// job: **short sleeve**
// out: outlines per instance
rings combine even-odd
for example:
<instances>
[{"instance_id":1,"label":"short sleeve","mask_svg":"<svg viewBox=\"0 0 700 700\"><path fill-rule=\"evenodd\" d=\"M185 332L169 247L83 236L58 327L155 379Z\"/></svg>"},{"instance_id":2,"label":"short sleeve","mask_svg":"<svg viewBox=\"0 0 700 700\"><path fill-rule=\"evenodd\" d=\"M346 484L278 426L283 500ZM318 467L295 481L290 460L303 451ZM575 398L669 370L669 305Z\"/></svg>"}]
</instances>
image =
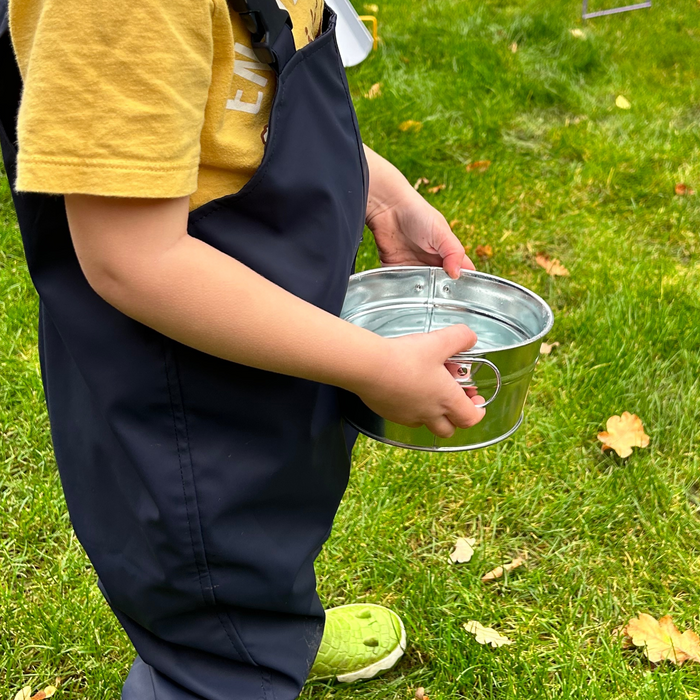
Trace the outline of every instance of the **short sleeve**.
<instances>
[{"instance_id":1,"label":"short sleeve","mask_svg":"<svg viewBox=\"0 0 700 700\"><path fill-rule=\"evenodd\" d=\"M10 5L10 28L24 84L18 122L18 190L54 193L74 193L129 197L180 197L196 191L202 128L212 72L212 6L210 0L13 0Z\"/></svg>"}]
</instances>

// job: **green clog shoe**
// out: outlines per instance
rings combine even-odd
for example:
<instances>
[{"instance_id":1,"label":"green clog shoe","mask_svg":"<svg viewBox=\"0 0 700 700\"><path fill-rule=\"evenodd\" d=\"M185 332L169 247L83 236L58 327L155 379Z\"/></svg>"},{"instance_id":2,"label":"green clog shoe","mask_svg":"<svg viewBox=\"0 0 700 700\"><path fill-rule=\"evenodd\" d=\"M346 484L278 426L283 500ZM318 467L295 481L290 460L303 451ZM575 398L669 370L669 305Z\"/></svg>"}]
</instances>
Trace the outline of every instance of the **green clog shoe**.
<instances>
[{"instance_id":1,"label":"green clog shoe","mask_svg":"<svg viewBox=\"0 0 700 700\"><path fill-rule=\"evenodd\" d=\"M309 676L309 680L336 679L340 682L350 682L372 678L395 665L406 649L406 633L403 623L397 614L385 607L371 604L351 604L334 608L327 611L324 633L319 651Z\"/></svg>"}]
</instances>

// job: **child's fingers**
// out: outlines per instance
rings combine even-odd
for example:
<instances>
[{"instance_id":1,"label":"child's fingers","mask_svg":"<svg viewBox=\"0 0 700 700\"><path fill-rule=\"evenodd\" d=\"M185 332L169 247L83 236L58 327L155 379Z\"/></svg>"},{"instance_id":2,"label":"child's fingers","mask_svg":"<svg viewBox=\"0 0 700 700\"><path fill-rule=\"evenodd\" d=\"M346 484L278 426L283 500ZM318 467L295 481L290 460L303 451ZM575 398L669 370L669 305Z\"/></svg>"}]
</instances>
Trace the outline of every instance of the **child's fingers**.
<instances>
[{"instance_id":1,"label":"child's fingers","mask_svg":"<svg viewBox=\"0 0 700 700\"><path fill-rule=\"evenodd\" d=\"M455 425L446 417L443 416L430 422L427 426L432 433L441 438L450 438L455 432Z\"/></svg>"}]
</instances>

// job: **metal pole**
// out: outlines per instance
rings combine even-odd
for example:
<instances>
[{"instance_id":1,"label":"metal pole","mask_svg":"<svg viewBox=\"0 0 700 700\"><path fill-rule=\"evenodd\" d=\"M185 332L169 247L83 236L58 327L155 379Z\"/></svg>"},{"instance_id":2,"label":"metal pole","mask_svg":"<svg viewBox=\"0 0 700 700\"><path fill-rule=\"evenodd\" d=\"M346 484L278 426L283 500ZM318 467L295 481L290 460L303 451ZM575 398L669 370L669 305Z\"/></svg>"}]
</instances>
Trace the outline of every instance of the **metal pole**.
<instances>
[{"instance_id":1,"label":"metal pole","mask_svg":"<svg viewBox=\"0 0 700 700\"><path fill-rule=\"evenodd\" d=\"M650 8L652 4L651 0L647 0L644 2L631 5L592 12L588 13L588 0L583 0L582 15L582 19L587 19L630 11L641 9Z\"/></svg>"}]
</instances>

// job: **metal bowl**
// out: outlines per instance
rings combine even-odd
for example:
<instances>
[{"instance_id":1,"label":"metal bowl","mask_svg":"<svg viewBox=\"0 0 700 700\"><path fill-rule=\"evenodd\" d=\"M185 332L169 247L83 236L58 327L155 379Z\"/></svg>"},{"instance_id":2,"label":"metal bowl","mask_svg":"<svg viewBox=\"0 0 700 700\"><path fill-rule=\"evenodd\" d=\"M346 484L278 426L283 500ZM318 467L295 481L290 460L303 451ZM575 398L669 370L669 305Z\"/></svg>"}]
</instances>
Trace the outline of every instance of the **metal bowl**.
<instances>
[{"instance_id":1,"label":"metal bowl","mask_svg":"<svg viewBox=\"0 0 700 700\"><path fill-rule=\"evenodd\" d=\"M456 324L467 324L478 336L477 344L469 351L450 358L447 363L456 375L456 379L463 387L476 387L488 408L481 422L470 429L458 429L451 438L438 438L425 427L411 428L386 420L371 410L355 394L343 393L343 410L346 420L361 432L377 440L397 446L428 451L456 451L478 449L504 440L515 432L523 420L523 410L531 378L539 358L541 342L553 326L553 313L545 301L529 290L512 282L480 272L463 271L457 280L452 279L439 267L393 267L367 271L351 276L341 318L388 338L433 331Z\"/></svg>"}]
</instances>

